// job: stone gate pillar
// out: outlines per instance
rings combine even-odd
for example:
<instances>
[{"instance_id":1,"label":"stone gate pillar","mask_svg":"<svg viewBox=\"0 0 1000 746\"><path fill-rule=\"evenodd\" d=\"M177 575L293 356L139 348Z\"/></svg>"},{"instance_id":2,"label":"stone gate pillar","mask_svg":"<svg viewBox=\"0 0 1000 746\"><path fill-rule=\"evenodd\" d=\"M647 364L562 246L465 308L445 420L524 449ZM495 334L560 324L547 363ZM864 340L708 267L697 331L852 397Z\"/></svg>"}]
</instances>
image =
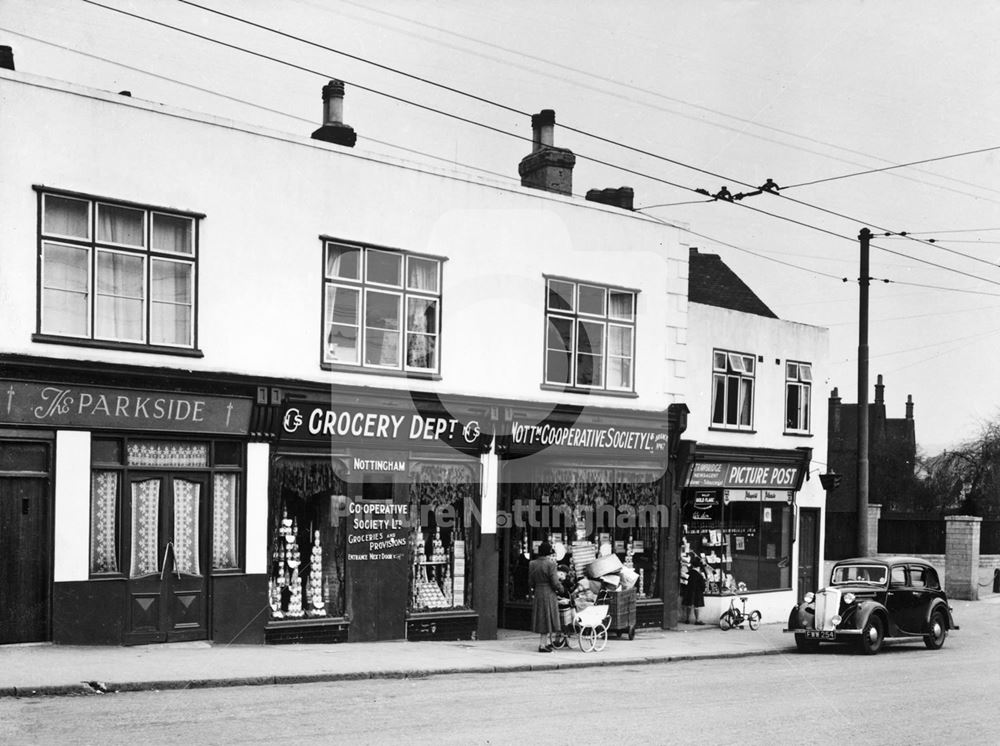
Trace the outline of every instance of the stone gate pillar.
<instances>
[{"instance_id":1,"label":"stone gate pillar","mask_svg":"<svg viewBox=\"0 0 1000 746\"><path fill-rule=\"evenodd\" d=\"M981 518L973 516L946 516L945 589L949 599L978 600L978 582Z\"/></svg>"},{"instance_id":2,"label":"stone gate pillar","mask_svg":"<svg viewBox=\"0 0 1000 746\"><path fill-rule=\"evenodd\" d=\"M867 532L868 542L866 556L874 556L878 554L878 531L880 518L882 509L882 505L869 503L867 520L868 522L868 534Z\"/></svg>"}]
</instances>

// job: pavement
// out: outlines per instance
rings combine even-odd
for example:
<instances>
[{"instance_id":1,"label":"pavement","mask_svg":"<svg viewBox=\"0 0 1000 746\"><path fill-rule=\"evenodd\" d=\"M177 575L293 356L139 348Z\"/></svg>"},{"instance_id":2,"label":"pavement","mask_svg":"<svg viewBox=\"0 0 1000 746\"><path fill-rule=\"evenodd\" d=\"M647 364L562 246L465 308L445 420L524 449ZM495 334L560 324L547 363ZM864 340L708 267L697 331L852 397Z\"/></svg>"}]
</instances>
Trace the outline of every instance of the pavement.
<instances>
[{"instance_id":1,"label":"pavement","mask_svg":"<svg viewBox=\"0 0 1000 746\"><path fill-rule=\"evenodd\" d=\"M791 635L782 633L782 624L763 624L756 632L747 628L724 631L717 626L680 624L676 630L638 629L633 640L612 634L603 652L582 652L573 639L569 648L546 654L537 652L537 634L500 629L497 640L441 642L394 641L365 643L269 645L223 645L206 642L178 643L127 647L71 646L42 643L0 646L0 697L95 695L118 692L342 681L387 678L411 678L453 674L523 672L602 666L633 666L717 658L729 658L789 653L796 649ZM976 605L1000 603L1000 595L991 594L979 602L958 602Z\"/></svg>"}]
</instances>

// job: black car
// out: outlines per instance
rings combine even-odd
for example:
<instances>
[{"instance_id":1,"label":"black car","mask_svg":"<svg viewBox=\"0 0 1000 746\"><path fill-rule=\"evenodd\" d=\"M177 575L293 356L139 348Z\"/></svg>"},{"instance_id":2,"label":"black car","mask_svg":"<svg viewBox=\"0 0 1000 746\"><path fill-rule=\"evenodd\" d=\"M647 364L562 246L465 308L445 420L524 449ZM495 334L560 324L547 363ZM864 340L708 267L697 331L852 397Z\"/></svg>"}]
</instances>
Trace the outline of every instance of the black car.
<instances>
[{"instance_id":1,"label":"black car","mask_svg":"<svg viewBox=\"0 0 1000 746\"><path fill-rule=\"evenodd\" d=\"M911 557L848 558L837 562L832 570L830 585L816 593L806 593L802 602L791 610L785 632L793 633L799 652L814 652L821 642L853 642L861 653L871 655L877 653L885 642L922 640L927 648L936 650L943 646L949 630L958 630L936 569L925 560Z\"/></svg>"}]
</instances>

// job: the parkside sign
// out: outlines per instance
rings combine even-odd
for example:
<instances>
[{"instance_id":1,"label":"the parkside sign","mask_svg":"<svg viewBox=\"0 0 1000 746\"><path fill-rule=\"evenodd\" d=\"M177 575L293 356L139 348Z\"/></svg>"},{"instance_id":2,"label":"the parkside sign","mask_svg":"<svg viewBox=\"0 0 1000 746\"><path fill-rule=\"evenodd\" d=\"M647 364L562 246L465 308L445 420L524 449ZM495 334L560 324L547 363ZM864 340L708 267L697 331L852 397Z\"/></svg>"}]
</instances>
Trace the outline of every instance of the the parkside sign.
<instances>
[{"instance_id":1,"label":"the parkside sign","mask_svg":"<svg viewBox=\"0 0 1000 746\"><path fill-rule=\"evenodd\" d=\"M81 427L99 429L139 429L147 431L183 431L220 434L246 434L249 424L251 403L249 399L55 384L9 381L0 381L0 423L17 425L41 425L55 427Z\"/></svg>"},{"instance_id":2,"label":"the parkside sign","mask_svg":"<svg viewBox=\"0 0 1000 746\"><path fill-rule=\"evenodd\" d=\"M799 481L800 467L796 465L759 463L726 463L696 462L693 467L688 483L688 487L712 487L787 490L794 489Z\"/></svg>"}]
</instances>

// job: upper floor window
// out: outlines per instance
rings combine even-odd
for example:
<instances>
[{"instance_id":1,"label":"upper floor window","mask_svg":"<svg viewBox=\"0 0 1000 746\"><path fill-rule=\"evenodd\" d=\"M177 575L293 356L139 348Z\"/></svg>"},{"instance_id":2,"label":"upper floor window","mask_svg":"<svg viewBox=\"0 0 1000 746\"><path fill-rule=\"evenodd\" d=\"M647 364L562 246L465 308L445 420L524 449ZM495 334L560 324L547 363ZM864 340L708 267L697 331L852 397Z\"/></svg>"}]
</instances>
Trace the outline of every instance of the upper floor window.
<instances>
[{"instance_id":1,"label":"upper floor window","mask_svg":"<svg viewBox=\"0 0 1000 746\"><path fill-rule=\"evenodd\" d=\"M546 384L629 392L634 390L635 330L636 322L636 292L575 281L549 278L546 285L546 346L544 380Z\"/></svg>"},{"instance_id":2,"label":"upper floor window","mask_svg":"<svg viewBox=\"0 0 1000 746\"><path fill-rule=\"evenodd\" d=\"M435 373L439 371L440 308L441 296L441 260L378 248L325 241L323 335L323 363L412 372Z\"/></svg>"},{"instance_id":3,"label":"upper floor window","mask_svg":"<svg viewBox=\"0 0 1000 746\"><path fill-rule=\"evenodd\" d=\"M97 199L43 192L41 198L41 218L39 295L40 301L39 330L41 334L95 341L173 348L193 348L195 344L195 301L197 245L195 216Z\"/></svg>"},{"instance_id":4,"label":"upper floor window","mask_svg":"<svg viewBox=\"0 0 1000 746\"><path fill-rule=\"evenodd\" d=\"M712 425L742 429L751 429L753 425L753 414L755 371L755 356L744 353L719 350L713 350L713 384Z\"/></svg>"},{"instance_id":5,"label":"upper floor window","mask_svg":"<svg viewBox=\"0 0 1000 746\"><path fill-rule=\"evenodd\" d=\"M785 430L791 432L806 433L810 431L811 382L812 382L811 364L807 363L787 361L785 367L786 372L785 395Z\"/></svg>"}]
</instances>

